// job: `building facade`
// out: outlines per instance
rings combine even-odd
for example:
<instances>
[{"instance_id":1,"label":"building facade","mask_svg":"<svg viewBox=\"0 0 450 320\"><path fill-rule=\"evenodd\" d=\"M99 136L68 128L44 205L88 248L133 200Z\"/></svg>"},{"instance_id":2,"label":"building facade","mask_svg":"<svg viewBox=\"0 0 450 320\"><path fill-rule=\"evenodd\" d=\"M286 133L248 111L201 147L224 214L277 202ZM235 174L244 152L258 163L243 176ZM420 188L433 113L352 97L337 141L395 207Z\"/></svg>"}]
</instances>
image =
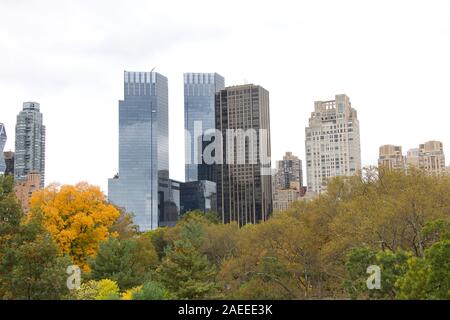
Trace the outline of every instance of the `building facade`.
<instances>
[{"instance_id":1,"label":"building facade","mask_svg":"<svg viewBox=\"0 0 450 320\"><path fill-rule=\"evenodd\" d=\"M379 148L379 154L378 165L380 168L384 168L388 170L406 170L406 157L403 155L401 146L389 145L384 145Z\"/></svg>"},{"instance_id":2,"label":"building facade","mask_svg":"<svg viewBox=\"0 0 450 320\"><path fill-rule=\"evenodd\" d=\"M300 200L306 193L306 189L303 185L303 176L302 161L290 152L286 152L282 160L278 160L276 163L276 169L272 179L273 179L273 211L281 211L290 207L294 201Z\"/></svg>"},{"instance_id":3,"label":"building facade","mask_svg":"<svg viewBox=\"0 0 450 320\"><path fill-rule=\"evenodd\" d=\"M114 178L109 180L108 193L109 200L113 203L129 212L134 214L134 223L139 226L140 231L152 230L158 227L162 209L167 201L169 184L168 115L168 79L157 72L132 72L124 71L124 99L119 102L119 172Z\"/></svg>"},{"instance_id":4,"label":"building facade","mask_svg":"<svg viewBox=\"0 0 450 320\"><path fill-rule=\"evenodd\" d=\"M225 81L223 77L216 73L184 73L184 107L185 129L186 134L185 141L186 164L185 165L185 182L203 180L215 181L213 167L205 163L202 158L203 150L205 147L204 135L207 131L215 128L215 93L223 89L225 85Z\"/></svg>"},{"instance_id":5,"label":"building facade","mask_svg":"<svg viewBox=\"0 0 450 320\"><path fill-rule=\"evenodd\" d=\"M217 211L216 204L216 183L211 181L205 180L198 181L192 181L186 182L181 184L181 190L180 194L181 202L181 214L191 211L195 210L199 210L203 212L213 211Z\"/></svg>"},{"instance_id":6,"label":"building facade","mask_svg":"<svg viewBox=\"0 0 450 320\"><path fill-rule=\"evenodd\" d=\"M309 120L309 126L305 129L306 141L305 145L306 153L307 183L308 191L319 193L325 191L329 179L338 176L348 176L356 174L361 168L360 132L357 112L352 106L348 96L343 94L335 96L335 100L327 101L316 101L314 110Z\"/></svg>"},{"instance_id":7,"label":"building facade","mask_svg":"<svg viewBox=\"0 0 450 320\"><path fill-rule=\"evenodd\" d=\"M17 119L15 137L15 163L14 167L15 173L15 181L18 182L26 181L28 178L28 174L32 172L39 173L40 179L40 187L44 187L45 179L45 147L46 129L43 123L43 116L40 110L40 104L35 102L23 102L23 110L18 114Z\"/></svg>"},{"instance_id":8,"label":"building facade","mask_svg":"<svg viewBox=\"0 0 450 320\"><path fill-rule=\"evenodd\" d=\"M406 158L406 162L408 167L412 166L426 171L433 174L441 174L446 172L445 155L443 149L443 143L439 141L430 141L419 145L419 148L415 148L408 150Z\"/></svg>"},{"instance_id":9,"label":"building facade","mask_svg":"<svg viewBox=\"0 0 450 320\"><path fill-rule=\"evenodd\" d=\"M7 140L7 136L5 127L3 123L0 123L0 173L4 173L6 169L6 165L4 159L3 151Z\"/></svg>"},{"instance_id":10,"label":"building facade","mask_svg":"<svg viewBox=\"0 0 450 320\"><path fill-rule=\"evenodd\" d=\"M30 202L33 192L41 189L41 180L39 172L35 171L32 171L27 174L27 179L16 182L14 188L16 197L21 204L24 214L28 214L30 209Z\"/></svg>"},{"instance_id":11,"label":"building facade","mask_svg":"<svg viewBox=\"0 0 450 320\"><path fill-rule=\"evenodd\" d=\"M271 157L269 103L269 92L260 86L249 84L244 85L228 87L216 94L215 104L216 116L216 129L220 137L216 140L221 140L220 146L216 151L216 164L217 208L222 217L224 223L235 221L242 225L249 223L257 223L265 220L272 214L272 174L270 158Z\"/></svg>"},{"instance_id":12,"label":"building facade","mask_svg":"<svg viewBox=\"0 0 450 320\"><path fill-rule=\"evenodd\" d=\"M5 169L4 174L6 175L10 175L14 176L14 167L15 157L15 153L10 151L8 151L3 153L4 157L5 165Z\"/></svg>"}]
</instances>

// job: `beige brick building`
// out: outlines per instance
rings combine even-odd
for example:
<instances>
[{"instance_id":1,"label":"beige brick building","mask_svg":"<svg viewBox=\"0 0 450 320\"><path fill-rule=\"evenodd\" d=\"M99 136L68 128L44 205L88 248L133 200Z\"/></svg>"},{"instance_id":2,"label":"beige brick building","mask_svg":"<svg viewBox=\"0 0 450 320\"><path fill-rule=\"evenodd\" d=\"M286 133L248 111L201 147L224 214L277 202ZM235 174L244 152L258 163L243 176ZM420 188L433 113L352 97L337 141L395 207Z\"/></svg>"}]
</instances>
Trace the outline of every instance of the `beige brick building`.
<instances>
[{"instance_id":1,"label":"beige brick building","mask_svg":"<svg viewBox=\"0 0 450 320\"><path fill-rule=\"evenodd\" d=\"M28 214L30 207L30 202L32 194L36 191L41 189L40 184L41 180L39 172L33 171L28 174L26 180L21 181L15 184L15 193L17 198L21 204L23 210L25 214Z\"/></svg>"},{"instance_id":2,"label":"beige brick building","mask_svg":"<svg viewBox=\"0 0 450 320\"><path fill-rule=\"evenodd\" d=\"M388 145L384 145L379 148L379 153L378 166L390 170L405 170L406 166L406 157L402 153L402 147L400 146Z\"/></svg>"}]
</instances>

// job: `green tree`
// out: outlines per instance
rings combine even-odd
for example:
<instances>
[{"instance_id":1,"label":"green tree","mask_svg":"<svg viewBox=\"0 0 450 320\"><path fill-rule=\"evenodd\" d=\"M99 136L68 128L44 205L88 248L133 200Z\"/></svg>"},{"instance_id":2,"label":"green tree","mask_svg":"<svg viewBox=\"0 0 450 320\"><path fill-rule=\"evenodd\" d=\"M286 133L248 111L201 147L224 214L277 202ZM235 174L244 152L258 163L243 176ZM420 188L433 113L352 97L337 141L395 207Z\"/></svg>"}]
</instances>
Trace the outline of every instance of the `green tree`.
<instances>
[{"instance_id":1,"label":"green tree","mask_svg":"<svg viewBox=\"0 0 450 320\"><path fill-rule=\"evenodd\" d=\"M136 239L120 240L116 238L109 238L108 240L100 244L100 247L95 258L89 261L89 265L91 270L90 277L95 280L99 280L107 278L116 281L121 289L125 290L141 284L149 277L151 271L155 269L158 261L157 255L151 242L146 239Z\"/></svg>"},{"instance_id":2,"label":"green tree","mask_svg":"<svg viewBox=\"0 0 450 320\"><path fill-rule=\"evenodd\" d=\"M413 258L409 260L409 269L403 278L399 280L398 284L400 288L397 298L402 299L437 299L450 300L450 221L439 220L429 224L423 230L424 238L433 235L440 241L438 241L425 250L424 258Z\"/></svg>"},{"instance_id":3,"label":"green tree","mask_svg":"<svg viewBox=\"0 0 450 320\"><path fill-rule=\"evenodd\" d=\"M67 278L66 269L71 264L71 260L67 257L61 257L58 253L58 249L52 238L42 225L41 219L37 216L27 223L20 226L18 233L12 239L11 244L7 247L2 248L0 267L0 295L5 299L23 299L28 300L51 299L60 299L65 297L69 293L66 283Z\"/></svg>"},{"instance_id":4,"label":"green tree","mask_svg":"<svg viewBox=\"0 0 450 320\"><path fill-rule=\"evenodd\" d=\"M132 300L164 300L168 299L169 295L169 294L165 288L160 283L153 281L149 281L144 284L141 289L136 292L132 294Z\"/></svg>"},{"instance_id":5,"label":"green tree","mask_svg":"<svg viewBox=\"0 0 450 320\"><path fill-rule=\"evenodd\" d=\"M162 263L157 270L157 277L164 287L168 289L172 296L177 299L200 299L210 297L215 293L217 287L215 282L216 268L208 259L205 255L199 252L199 248L203 241L203 233L199 225L191 225L191 228L184 228L180 240L176 240L173 247L169 248Z\"/></svg>"}]
</instances>

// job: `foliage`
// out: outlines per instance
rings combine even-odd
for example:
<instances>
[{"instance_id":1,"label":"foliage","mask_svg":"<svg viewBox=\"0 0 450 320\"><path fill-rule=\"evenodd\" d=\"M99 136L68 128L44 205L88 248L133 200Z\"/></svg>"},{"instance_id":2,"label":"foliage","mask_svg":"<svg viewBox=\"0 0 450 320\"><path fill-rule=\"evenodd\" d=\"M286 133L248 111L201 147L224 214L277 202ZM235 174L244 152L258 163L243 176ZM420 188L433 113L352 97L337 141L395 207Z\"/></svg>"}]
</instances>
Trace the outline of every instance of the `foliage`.
<instances>
[{"instance_id":1,"label":"foliage","mask_svg":"<svg viewBox=\"0 0 450 320\"><path fill-rule=\"evenodd\" d=\"M80 300L115 300L119 299L119 288L116 282L112 280L108 279L103 279L99 281L91 280L81 284L80 288L74 292L75 299Z\"/></svg>"},{"instance_id":2,"label":"foliage","mask_svg":"<svg viewBox=\"0 0 450 320\"><path fill-rule=\"evenodd\" d=\"M99 188L84 183L80 183L74 186L66 185L59 188L55 185L50 186L33 194L31 201L31 216L38 214L42 214L44 219L44 224L56 242L62 254L66 254L70 255L74 262L87 271L87 258L95 256L100 242L108 238L110 234L109 229L120 215L119 211L113 206L107 203L104 195Z\"/></svg>"},{"instance_id":3,"label":"foliage","mask_svg":"<svg viewBox=\"0 0 450 320\"><path fill-rule=\"evenodd\" d=\"M141 289L137 291L132 294L132 300L167 300L169 296L169 294L167 291L160 283L152 281L149 281L143 285Z\"/></svg>"},{"instance_id":4,"label":"foliage","mask_svg":"<svg viewBox=\"0 0 450 320\"><path fill-rule=\"evenodd\" d=\"M89 264L91 271L90 275L92 279L99 280L107 278L116 281L122 290L127 289L142 284L151 271L155 269L158 261L157 255L151 242L146 239L136 239L120 240L116 238L110 238L106 241L102 242L95 258L90 260Z\"/></svg>"}]
</instances>

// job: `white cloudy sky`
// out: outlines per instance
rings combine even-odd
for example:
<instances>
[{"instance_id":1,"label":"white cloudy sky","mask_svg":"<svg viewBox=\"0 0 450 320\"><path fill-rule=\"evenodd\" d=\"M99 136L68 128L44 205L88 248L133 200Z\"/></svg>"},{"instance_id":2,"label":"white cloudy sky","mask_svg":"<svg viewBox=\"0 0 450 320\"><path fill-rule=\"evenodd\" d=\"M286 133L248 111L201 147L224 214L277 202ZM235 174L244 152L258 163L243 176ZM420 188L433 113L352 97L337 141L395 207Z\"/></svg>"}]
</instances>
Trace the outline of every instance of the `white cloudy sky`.
<instances>
[{"instance_id":1,"label":"white cloudy sky","mask_svg":"<svg viewBox=\"0 0 450 320\"><path fill-rule=\"evenodd\" d=\"M150 71L153 67L169 78L170 132L170 162L171 178L184 180L183 105L183 72L217 72L225 76L227 85L249 82L261 85L269 90L271 102L272 160L279 159L287 149L304 158L304 129L315 100L332 100L337 93L347 93L360 117L363 165L376 164L379 145L389 143L402 145L405 150L428 140L436 139L444 142L445 151L450 155L450 98L450 2L446 0L301 1L197 0L164 1L58 0L0 0L0 122L5 122L9 138L6 149L14 149L14 133L15 117L24 101L40 101L47 129L47 182L74 183L81 180L100 185L106 192L107 181L118 169L118 100L123 98L123 70Z\"/></svg>"}]
</instances>

